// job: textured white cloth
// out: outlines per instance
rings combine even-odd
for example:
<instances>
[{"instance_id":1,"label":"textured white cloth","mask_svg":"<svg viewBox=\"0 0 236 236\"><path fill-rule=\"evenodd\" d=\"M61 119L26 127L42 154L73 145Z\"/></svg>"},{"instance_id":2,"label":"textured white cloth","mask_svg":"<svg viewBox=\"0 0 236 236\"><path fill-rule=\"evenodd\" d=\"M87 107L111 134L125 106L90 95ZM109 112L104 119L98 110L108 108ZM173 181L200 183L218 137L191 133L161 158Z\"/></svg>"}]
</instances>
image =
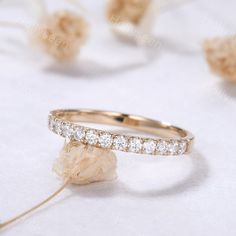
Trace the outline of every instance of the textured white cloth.
<instances>
[{"instance_id":1,"label":"textured white cloth","mask_svg":"<svg viewBox=\"0 0 236 236\"><path fill-rule=\"evenodd\" d=\"M63 144L63 140L47 130L47 114L51 109L76 107L114 110L143 115L151 118L165 120L191 131L196 137L195 151L190 158L155 158L122 153L118 153L118 180L111 183L102 183L68 189L55 200L28 218L1 232L3 236L22 235L26 236L103 235L171 236L175 235L188 236L209 236L236 235L236 168L235 121L236 87L225 83L209 72L200 49L199 44L204 37L232 33L235 28L235 1L206 0L190 1L183 5L160 14L155 27L155 35L162 40L161 49L153 52L157 57L149 59L150 53L116 41L105 23L100 1L88 0L85 5L91 10L90 21L92 25L91 39L84 49L76 66L68 69L56 66L29 51L22 32L14 29L1 29L0 34L0 106L1 110L0 123L0 220L4 220L35 204L57 188L60 184L51 171L52 165ZM1 18L30 23L33 17L20 10L11 10L0 6ZM59 9L64 5L58 1L51 1L50 10Z\"/></svg>"}]
</instances>

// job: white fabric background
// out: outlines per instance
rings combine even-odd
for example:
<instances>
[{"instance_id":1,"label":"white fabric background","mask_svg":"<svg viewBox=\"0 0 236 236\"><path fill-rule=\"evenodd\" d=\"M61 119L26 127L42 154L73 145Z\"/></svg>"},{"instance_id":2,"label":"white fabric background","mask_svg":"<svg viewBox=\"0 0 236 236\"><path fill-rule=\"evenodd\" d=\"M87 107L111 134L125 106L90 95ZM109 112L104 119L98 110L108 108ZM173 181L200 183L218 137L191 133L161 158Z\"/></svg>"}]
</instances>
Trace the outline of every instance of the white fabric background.
<instances>
[{"instance_id":1,"label":"white fabric background","mask_svg":"<svg viewBox=\"0 0 236 236\"><path fill-rule=\"evenodd\" d=\"M185 236L221 235L236 236L236 168L235 121L236 87L226 83L209 71L199 47L201 40L206 37L234 33L235 25L235 1L206 0L190 1L180 7L166 11L159 16L155 24L155 35L165 42L152 60L148 60L144 50L120 43L112 36L103 18L102 3L90 0L85 4L91 11L90 21L92 25L91 39L84 49L76 66L70 69L57 67L29 49L24 35L20 30L4 28L0 32L0 71L1 75L0 86L0 106L1 110L0 123L0 220L2 221L22 211L39 201L60 186L60 182L51 171L51 167L64 141L47 130L47 115L50 110L57 108L94 108L127 112L167 121L189 130L196 135L196 143L194 153L188 158L155 158L118 153L118 179L112 183L103 183L66 189L58 198L35 213L30 217L1 232L4 236L22 235L26 236L94 235L128 235L149 236L153 235L168 236L178 235ZM33 15L17 9L2 8L1 18L32 24ZM60 9L64 5L53 1L50 6L51 10Z\"/></svg>"}]
</instances>

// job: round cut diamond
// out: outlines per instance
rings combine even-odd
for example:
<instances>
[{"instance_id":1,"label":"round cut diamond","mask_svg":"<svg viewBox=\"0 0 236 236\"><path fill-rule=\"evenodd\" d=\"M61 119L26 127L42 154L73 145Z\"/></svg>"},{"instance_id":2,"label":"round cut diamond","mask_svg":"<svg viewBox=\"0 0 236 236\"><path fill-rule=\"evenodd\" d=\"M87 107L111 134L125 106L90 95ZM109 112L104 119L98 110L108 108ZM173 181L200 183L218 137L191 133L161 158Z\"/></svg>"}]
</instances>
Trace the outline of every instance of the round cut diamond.
<instances>
[{"instance_id":1,"label":"round cut diamond","mask_svg":"<svg viewBox=\"0 0 236 236\"><path fill-rule=\"evenodd\" d=\"M145 153L149 154L153 154L155 152L156 148L156 142L153 140L148 140L144 142L143 147Z\"/></svg>"},{"instance_id":2,"label":"round cut diamond","mask_svg":"<svg viewBox=\"0 0 236 236\"><path fill-rule=\"evenodd\" d=\"M94 145L96 144L98 140L98 136L96 131L94 130L89 130L86 132L86 136L85 138L88 144Z\"/></svg>"},{"instance_id":3,"label":"round cut diamond","mask_svg":"<svg viewBox=\"0 0 236 236\"><path fill-rule=\"evenodd\" d=\"M179 150L179 145L178 141L173 141L169 143L168 146L168 152L173 155L174 155L178 154Z\"/></svg>"},{"instance_id":4,"label":"round cut diamond","mask_svg":"<svg viewBox=\"0 0 236 236\"><path fill-rule=\"evenodd\" d=\"M109 134L104 134L100 135L99 139L99 143L101 147L105 148L109 148L112 144L112 136Z\"/></svg>"},{"instance_id":5,"label":"round cut diamond","mask_svg":"<svg viewBox=\"0 0 236 236\"><path fill-rule=\"evenodd\" d=\"M60 134L61 134L61 128L62 122L58 120L57 119L54 123L54 128L53 128L55 133Z\"/></svg>"},{"instance_id":6,"label":"round cut diamond","mask_svg":"<svg viewBox=\"0 0 236 236\"><path fill-rule=\"evenodd\" d=\"M68 124L62 124L61 131L62 136L68 138L69 138L73 135L73 131L74 132L72 127Z\"/></svg>"},{"instance_id":7,"label":"round cut diamond","mask_svg":"<svg viewBox=\"0 0 236 236\"><path fill-rule=\"evenodd\" d=\"M137 138L131 138L129 141L129 151L133 152L138 153L142 150L142 144L141 139Z\"/></svg>"},{"instance_id":8,"label":"round cut diamond","mask_svg":"<svg viewBox=\"0 0 236 236\"><path fill-rule=\"evenodd\" d=\"M185 153L187 149L187 145L186 141L182 140L184 141L182 141L179 143L179 147L178 154L184 154Z\"/></svg>"},{"instance_id":9,"label":"round cut diamond","mask_svg":"<svg viewBox=\"0 0 236 236\"><path fill-rule=\"evenodd\" d=\"M120 151L126 150L128 144L127 139L126 137L122 136L118 136L116 137L115 138L113 144L114 144L114 148L117 150L122 150Z\"/></svg>"},{"instance_id":10,"label":"round cut diamond","mask_svg":"<svg viewBox=\"0 0 236 236\"><path fill-rule=\"evenodd\" d=\"M157 149L158 153L162 154L166 154L168 150L168 142L164 140L160 140L157 144Z\"/></svg>"},{"instance_id":11,"label":"round cut diamond","mask_svg":"<svg viewBox=\"0 0 236 236\"><path fill-rule=\"evenodd\" d=\"M79 142L83 140L85 136L85 132L83 128L79 127L80 128L77 128L74 134L74 136L75 140L79 141Z\"/></svg>"}]
</instances>

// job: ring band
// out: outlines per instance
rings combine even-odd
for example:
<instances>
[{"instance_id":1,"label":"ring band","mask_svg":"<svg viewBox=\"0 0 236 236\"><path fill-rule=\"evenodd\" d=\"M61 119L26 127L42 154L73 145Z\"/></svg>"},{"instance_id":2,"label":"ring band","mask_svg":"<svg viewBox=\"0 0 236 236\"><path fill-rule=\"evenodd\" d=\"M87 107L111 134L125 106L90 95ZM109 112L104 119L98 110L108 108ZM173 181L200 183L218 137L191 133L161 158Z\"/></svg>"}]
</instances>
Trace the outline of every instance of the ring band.
<instances>
[{"instance_id":1,"label":"ring band","mask_svg":"<svg viewBox=\"0 0 236 236\"><path fill-rule=\"evenodd\" d=\"M55 110L50 112L49 117L49 129L55 133L63 137L80 143L113 150L117 150L127 152L131 152L139 154L162 155L181 155L190 153L193 145L194 136L190 132L164 122L157 121L140 116L125 114L117 112L83 109L67 109L65 110ZM131 129L154 136L154 138L150 137L136 136L116 133L111 131L107 131L88 127L81 125L81 123L90 123L117 126Z\"/></svg>"}]
</instances>

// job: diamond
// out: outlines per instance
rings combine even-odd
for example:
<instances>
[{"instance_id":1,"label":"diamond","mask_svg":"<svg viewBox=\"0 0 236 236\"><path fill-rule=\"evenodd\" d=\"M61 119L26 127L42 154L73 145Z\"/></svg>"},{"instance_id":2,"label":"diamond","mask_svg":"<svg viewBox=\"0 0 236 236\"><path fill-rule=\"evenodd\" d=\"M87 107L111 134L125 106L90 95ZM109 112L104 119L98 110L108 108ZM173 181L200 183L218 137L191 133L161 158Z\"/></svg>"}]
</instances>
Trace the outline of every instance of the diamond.
<instances>
[{"instance_id":1,"label":"diamond","mask_svg":"<svg viewBox=\"0 0 236 236\"><path fill-rule=\"evenodd\" d=\"M112 135L108 134L101 134L99 138L99 143L102 148L108 148L112 145L113 139L112 140Z\"/></svg>"},{"instance_id":2,"label":"diamond","mask_svg":"<svg viewBox=\"0 0 236 236\"><path fill-rule=\"evenodd\" d=\"M75 140L79 141L80 142L84 139L85 135L85 132L83 128L81 127L80 127L76 129L74 135Z\"/></svg>"},{"instance_id":3,"label":"diamond","mask_svg":"<svg viewBox=\"0 0 236 236\"><path fill-rule=\"evenodd\" d=\"M156 142L153 140L148 140L144 142L143 147L145 153L149 154L153 154L155 152L156 148Z\"/></svg>"},{"instance_id":4,"label":"diamond","mask_svg":"<svg viewBox=\"0 0 236 236\"><path fill-rule=\"evenodd\" d=\"M123 151L126 150L128 143L127 138L123 136L119 136L115 137L115 138L113 142L114 148L117 150Z\"/></svg>"},{"instance_id":5,"label":"diamond","mask_svg":"<svg viewBox=\"0 0 236 236\"><path fill-rule=\"evenodd\" d=\"M70 138L72 136L73 136L74 131L72 126L68 125L70 124L63 123L61 129L61 133L63 137Z\"/></svg>"},{"instance_id":6,"label":"diamond","mask_svg":"<svg viewBox=\"0 0 236 236\"><path fill-rule=\"evenodd\" d=\"M131 138L129 141L129 151L133 152L138 153L142 150L142 142L140 138Z\"/></svg>"},{"instance_id":7,"label":"diamond","mask_svg":"<svg viewBox=\"0 0 236 236\"><path fill-rule=\"evenodd\" d=\"M179 150L179 142L177 141L171 141L168 145L168 152L173 155L174 155L178 154Z\"/></svg>"},{"instance_id":8,"label":"diamond","mask_svg":"<svg viewBox=\"0 0 236 236\"><path fill-rule=\"evenodd\" d=\"M88 144L93 145L95 145L97 143L98 139L98 135L96 131L94 130L89 130L86 132L86 136L85 138Z\"/></svg>"},{"instance_id":9,"label":"diamond","mask_svg":"<svg viewBox=\"0 0 236 236\"><path fill-rule=\"evenodd\" d=\"M159 142L157 144L157 149L158 153L162 154L166 154L168 150L168 142L164 140L159 140Z\"/></svg>"},{"instance_id":10,"label":"diamond","mask_svg":"<svg viewBox=\"0 0 236 236\"><path fill-rule=\"evenodd\" d=\"M62 122L60 120L56 120L54 123L54 128L53 128L55 133L60 134L61 134L61 126Z\"/></svg>"},{"instance_id":11,"label":"diamond","mask_svg":"<svg viewBox=\"0 0 236 236\"><path fill-rule=\"evenodd\" d=\"M184 154L185 153L187 149L187 145L186 140L185 142L184 140L180 142L179 145L179 149L178 154Z\"/></svg>"}]
</instances>

